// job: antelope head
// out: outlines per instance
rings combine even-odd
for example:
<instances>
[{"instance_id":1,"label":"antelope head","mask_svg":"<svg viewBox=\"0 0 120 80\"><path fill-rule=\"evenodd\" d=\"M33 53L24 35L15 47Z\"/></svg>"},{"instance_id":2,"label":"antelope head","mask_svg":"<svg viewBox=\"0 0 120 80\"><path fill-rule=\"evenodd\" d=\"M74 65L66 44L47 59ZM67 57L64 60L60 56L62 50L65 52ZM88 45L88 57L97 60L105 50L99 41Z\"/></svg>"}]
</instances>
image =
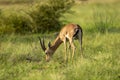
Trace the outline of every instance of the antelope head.
<instances>
[{"instance_id":1,"label":"antelope head","mask_svg":"<svg viewBox=\"0 0 120 80\"><path fill-rule=\"evenodd\" d=\"M48 46L48 48L45 47L44 38L42 39L39 37L40 44L42 49L45 53L46 57L45 57L47 62L48 61L49 61L54 52L51 48L51 45L49 41Z\"/></svg>"}]
</instances>

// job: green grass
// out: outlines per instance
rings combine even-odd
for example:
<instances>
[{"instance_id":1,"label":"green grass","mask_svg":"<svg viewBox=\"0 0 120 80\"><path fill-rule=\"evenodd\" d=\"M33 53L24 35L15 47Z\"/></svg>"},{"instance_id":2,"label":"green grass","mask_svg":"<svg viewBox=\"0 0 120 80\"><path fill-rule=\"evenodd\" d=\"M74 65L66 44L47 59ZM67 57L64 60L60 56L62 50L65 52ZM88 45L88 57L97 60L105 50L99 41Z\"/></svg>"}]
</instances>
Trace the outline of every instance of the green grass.
<instances>
[{"instance_id":1,"label":"green grass","mask_svg":"<svg viewBox=\"0 0 120 80\"><path fill-rule=\"evenodd\" d=\"M70 22L79 24L82 26L84 34L83 41L83 49L84 47L83 53L84 57L82 59L80 56L80 51L79 46L77 41L75 41L76 49L75 55L73 60L69 59L68 63L64 63L64 53L63 44L59 47L53 56L51 61L46 63L45 59L45 55L41 48L39 43L38 36L46 36L45 40L46 44L50 41L53 41L55 38L53 33L47 34L48 33L44 34L24 35L17 35L13 34L9 35L0 35L0 80L119 80L120 78L120 37L120 25L119 21L114 20L114 27L112 26L109 31L104 33L104 34L96 30L94 31L95 27L93 21L94 23L93 15L94 9L99 8L94 6L96 6L96 4L88 3L90 4L84 4L78 5L78 4L72 7L73 14L64 14L65 17L61 18L62 22L66 24ZM119 3L109 3L107 7L108 8L113 12L112 14L115 15L119 13L119 8ZM103 7L103 4L101 8L100 6L101 11L105 8L106 8L105 4ZM114 12L114 9L116 9L118 12Z\"/></svg>"},{"instance_id":2,"label":"green grass","mask_svg":"<svg viewBox=\"0 0 120 80\"><path fill-rule=\"evenodd\" d=\"M4 37L4 40L1 40L0 46L0 79L3 80L50 80L97 80L118 80L120 75L120 66L119 68L120 63L119 58L120 60L119 52L120 54L120 49L119 51L120 45L120 39L117 37L120 37L120 34L118 33L110 33L102 34L99 33L95 34L84 34L83 44L84 50L84 58L80 58L80 54L78 42L76 40L75 43L77 46L76 52L75 55L74 60L71 60L67 63L64 62L64 55L63 44L61 45L55 53L51 61L49 62L45 62L45 55L41 49L40 48L39 42L37 38L38 35L28 36L17 36L13 35ZM49 40L53 40L54 38L50 39L45 41L48 42Z\"/></svg>"}]
</instances>

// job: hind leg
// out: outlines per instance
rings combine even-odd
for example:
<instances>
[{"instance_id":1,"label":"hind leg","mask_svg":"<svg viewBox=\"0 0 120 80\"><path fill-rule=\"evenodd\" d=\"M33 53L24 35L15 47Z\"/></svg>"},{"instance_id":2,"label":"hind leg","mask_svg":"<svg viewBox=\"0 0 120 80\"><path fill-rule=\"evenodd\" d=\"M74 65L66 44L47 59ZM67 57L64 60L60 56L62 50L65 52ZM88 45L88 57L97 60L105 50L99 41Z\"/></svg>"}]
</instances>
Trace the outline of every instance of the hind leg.
<instances>
[{"instance_id":1,"label":"hind leg","mask_svg":"<svg viewBox=\"0 0 120 80\"><path fill-rule=\"evenodd\" d=\"M70 39L69 42L70 42L70 46L72 49L72 59L74 56L75 50L75 46L72 39Z\"/></svg>"}]
</instances>

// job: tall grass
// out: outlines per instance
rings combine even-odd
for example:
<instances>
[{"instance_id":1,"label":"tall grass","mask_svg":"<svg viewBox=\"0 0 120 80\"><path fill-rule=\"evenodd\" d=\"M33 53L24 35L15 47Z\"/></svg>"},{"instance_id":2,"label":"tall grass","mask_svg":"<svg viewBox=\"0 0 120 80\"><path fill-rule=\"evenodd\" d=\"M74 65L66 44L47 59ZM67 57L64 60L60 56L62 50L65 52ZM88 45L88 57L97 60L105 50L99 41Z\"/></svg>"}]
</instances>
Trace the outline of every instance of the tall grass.
<instances>
[{"instance_id":1,"label":"tall grass","mask_svg":"<svg viewBox=\"0 0 120 80\"><path fill-rule=\"evenodd\" d=\"M117 28L115 27L120 25L117 24L120 18L119 19L120 14L119 16L119 11L114 7L112 5L106 4L98 4L100 3L96 4L96 5L93 12L93 25L94 27L97 31L98 33L98 31L102 33L106 33L105 32L110 30L114 28Z\"/></svg>"}]
</instances>

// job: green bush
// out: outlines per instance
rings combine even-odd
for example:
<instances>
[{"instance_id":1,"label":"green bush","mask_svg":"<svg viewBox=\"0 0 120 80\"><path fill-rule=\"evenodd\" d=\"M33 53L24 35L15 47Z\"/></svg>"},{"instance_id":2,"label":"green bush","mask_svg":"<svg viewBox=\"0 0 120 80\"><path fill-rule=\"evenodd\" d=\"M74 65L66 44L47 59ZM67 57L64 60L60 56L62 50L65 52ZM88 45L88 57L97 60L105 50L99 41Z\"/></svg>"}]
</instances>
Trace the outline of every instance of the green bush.
<instances>
[{"instance_id":1,"label":"green bush","mask_svg":"<svg viewBox=\"0 0 120 80\"><path fill-rule=\"evenodd\" d=\"M7 11L4 11L0 10L0 34L9 33L17 33L21 34L30 33L36 33L40 32L40 33L59 30L61 23L59 20L59 19L62 15L64 12L68 11L71 6L71 5L73 1L71 0L46 0L44 1L38 1L41 3L38 3L38 2L34 4L32 8L27 10L25 9L27 11L21 10L14 10L14 8L11 12L11 10Z\"/></svg>"},{"instance_id":2,"label":"green bush","mask_svg":"<svg viewBox=\"0 0 120 80\"><path fill-rule=\"evenodd\" d=\"M9 20L8 17L7 17L4 15L2 10L0 8L0 34L4 34L7 33L8 34L14 32L14 28L9 26L8 23Z\"/></svg>"},{"instance_id":3,"label":"green bush","mask_svg":"<svg viewBox=\"0 0 120 80\"><path fill-rule=\"evenodd\" d=\"M45 3L41 3L43 2L36 4L36 5L32 10L30 13L31 16L35 22L36 25L34 26L36 26L34 30L38 30L35 32L44 32L49 31L47 32L52 31L59 30L61 23L59 20L59 19L62 15L64 12L68 11L72 3L72 0L46 0L46 1Z\"/></svg>"},{"instance_id":4,"label":"green bush","mask_svg":"<svg viewBox=\"0 0 120 80\"><path fill-rule=\"evenodd\" d=\"M31 33L32 31L33 25L34 23L29 15L22 11L19 11L19 13L16 11L12 11L14 12L7 12L2 14L0 21L1 25L0 23L1 27L0 28L1 33L21 33L19 34L23 33L21 34L26 33Z\"/></svg>"}]
</instances>

